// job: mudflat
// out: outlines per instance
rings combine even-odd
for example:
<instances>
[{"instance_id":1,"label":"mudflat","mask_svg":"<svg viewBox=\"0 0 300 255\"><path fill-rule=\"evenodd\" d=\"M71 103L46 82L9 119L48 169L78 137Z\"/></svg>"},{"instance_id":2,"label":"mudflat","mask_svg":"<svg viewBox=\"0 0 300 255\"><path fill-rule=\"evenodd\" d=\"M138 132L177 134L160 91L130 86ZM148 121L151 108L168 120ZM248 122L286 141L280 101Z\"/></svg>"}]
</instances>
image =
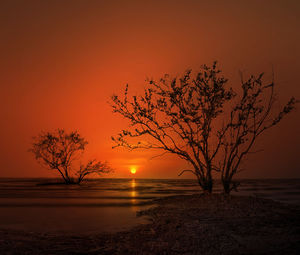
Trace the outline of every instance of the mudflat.
<instances>
[{"instance_id":1,"label":"mudflat","mask_svg":"<svg viewBox=\"0 0 300 255\"><path fill-rule=\"evenodd\" d=\"M206 195L202 194L194 195L183 195L164 198L156 200L156 206L138 213L137 217L149 217L149 224L143 224L126 231L115 233L102 233L100 229L98 234L88 235L66 235L58 234L26 232L0 229L0 254L281 254L300 254L300 206L276 202L272 200L246 196L225 196L221 194Z\"/></svg>"}]
</instances>

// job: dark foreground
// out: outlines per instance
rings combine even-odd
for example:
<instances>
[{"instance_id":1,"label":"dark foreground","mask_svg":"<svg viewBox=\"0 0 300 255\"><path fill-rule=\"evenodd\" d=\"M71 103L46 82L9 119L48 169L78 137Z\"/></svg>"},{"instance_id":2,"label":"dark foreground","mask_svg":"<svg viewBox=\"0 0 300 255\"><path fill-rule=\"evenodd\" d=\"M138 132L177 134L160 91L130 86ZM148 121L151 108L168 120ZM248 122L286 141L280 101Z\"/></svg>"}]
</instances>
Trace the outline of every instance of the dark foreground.
<instances>
[{"instance_id":1,"label":"dark foreground","mask_svg":"<svg viewBox=\"0 0 300 255\"><path fill-rule=\"evenodd\" d=\"M63 235L28 233L17 231L0 230L0 254L282 254L300 254L300 208L296 206L283 204L270 200L252 197L225 197L221 195L193 195L189 196L177 196L158 200L158 206L148 210L139 213L150 217L151 223L139 226L130 231L111 234L100 233L96 235Z\"/></svg>"}]
</instances>

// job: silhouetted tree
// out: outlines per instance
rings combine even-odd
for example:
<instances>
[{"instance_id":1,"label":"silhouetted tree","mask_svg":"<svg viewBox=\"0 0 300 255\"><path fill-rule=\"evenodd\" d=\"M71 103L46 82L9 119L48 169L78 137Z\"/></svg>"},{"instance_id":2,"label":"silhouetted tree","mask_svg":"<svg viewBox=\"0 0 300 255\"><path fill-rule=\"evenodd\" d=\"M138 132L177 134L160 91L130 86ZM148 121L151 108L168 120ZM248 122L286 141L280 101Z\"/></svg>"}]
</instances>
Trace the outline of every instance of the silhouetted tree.
<instances>
[{"instance_id":1,"label":"silhouetted tree","mask_svg":"<svg viewBox=\"0 0 300 255\"><path fill-rule=\"evenodd\" d=\"M80 164L79 168L76 172L73 165L75 160L79 158L85 149L85 146L89 143L76 131L68 133L62 129L58 129L54 132L48 132L39 134L37 137L33 137L33 141L31 149L29 151L33 153L38 161L43 165L52 170L57 170L60 174L66 184L80 183L87 175L108 173L112 170L107 163L94 160L90 160L86 165Z\"/></svg>"},{"instance_id":2,"label":"silhouetted tree","mask_svg":"<svg viewBox=\"0 0 300 255\"><path fill-rule=\"evenodd\" d=\"M128 95L128 84L125 89L124 98L120 99L117 95L112 95L112 102L113 112L118 113L130 121L130 128L123 131L111 139L117 144L113 147L123 146L131 150L140 148L161 150L165 152L174 154L190 163L193 168L184 170L179 175L188 171L193 173L197 178L199 184L205 192L212 192L213 184L212 171L220 171L225 192L228 193L238 184L233 181L233 177L238 171L240 163L253 145L256 138L267 129L279 123L283 116L291 111L294 107L296 101L293 97L281 112L269 122L268 117L274 101L273 92L274 83L264 86L261 81L262 74L256 80L253 76L246 82L242 82L243 95L241 99L232 109L228 107L234 103L233 99L237 94L230 88L226 88L227 79L220 75L215 62L211 67L204 65L196 75L192 75L191 70L186 71L181 78L170 78L166 75L158 81L148 80L148 87L141 96L134 96L129 100ZM261 105L265 100L261 99L269 87L271 91L271 96L266 108ZM220 119L224 121L220 126Z\"/></svg>"},{"instance_id":3,"label":"silhouetted tree","mask_svg":"<svg viewBox=\"0 0 300 255\"><path fill-rule=\"evenodd\" d=\"M231 111L227 123L218 133L218 139L221 143L222 150L221 159L218 164L218 168L221 173L221 178L225 193L229 194L235 188L240 184L232 179L241 170L240 167L242 161L250 151L258 137L268 129L278 124L286 114L290 113L294 109L297 102L295 98L291 98L281 111L274 113L273 107L276 100L274 96L274 82L267 84L262 83L263 74L261 74L257 77L252 76L246 81L242 81L242 95Z\"/></svg>"},{"instance_id":4,"label":"silhouetted tree","mask_svg":"<svg viewBox=\"0 0 300 255\"><path fill-rule=\"evenodd\" d=\"M226 89L224 85L226 84L227 80L219 75L220 71L216 67L216 63L211 67L204 65L195 78L191 78L191 70L189 70L179 79L175 78L171 79L167 75L158 82L149 79L149 88L145 90L144 95L139 97L134 96L130 102L127 95L128 87L126 87L124 100L121 100L117 95L112 96L113 104L112 103L113 111L130 120L132 128L131 130L124 130L116 137L111 138L116 142L116 146L122 146L132 149L140 148L164 150L167 153L172 153L189 162L194 168L182 171L180 175L184 172L188 171L196 175L199 184L205 192L212 192L213 184L212 172L215 168L213 161L220 147L220 143L214 148L210 148L212 127L214 120L223 112L223 104L227 101L231 100L234 95L232 89ZM140 140L135 143L130 143L127 138L141 137L142 136L147 136L151 138L146 141Z\"/></svg>"}]
</instances>

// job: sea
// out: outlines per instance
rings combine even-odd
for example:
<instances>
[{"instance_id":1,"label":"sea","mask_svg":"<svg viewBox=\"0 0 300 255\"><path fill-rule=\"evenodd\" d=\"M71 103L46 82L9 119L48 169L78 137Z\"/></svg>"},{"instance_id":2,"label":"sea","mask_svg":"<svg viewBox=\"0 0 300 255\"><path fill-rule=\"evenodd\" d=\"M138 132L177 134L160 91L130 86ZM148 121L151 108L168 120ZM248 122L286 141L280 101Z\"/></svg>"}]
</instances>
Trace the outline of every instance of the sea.
<instances>
[{"instance_id":1,"label":"sea","mask_svg":"<svg viewBox=\"0 0 300 255\"><path fill-rule=\"evenodd\" d=\"M137 217L136 212L154 206L157 198L169 196L200 193L201 191L196 180L170 179L93 179L87 180L80 185L39 185L45 183L56 182L52 179L32 179L0 178L0 230L18 230L37 233L58 233L89 234L103 232L114 232L127 230L139 224L146 224L149 220L144 217ZM260 179L258 180L240 180L241 184L238 192L232 192L237 195L248 195L272 199L284 203L300 205L300 179ZM216 180L214 192L218 193L222 192L221 184Z\"/></svg>"}]
</instances>

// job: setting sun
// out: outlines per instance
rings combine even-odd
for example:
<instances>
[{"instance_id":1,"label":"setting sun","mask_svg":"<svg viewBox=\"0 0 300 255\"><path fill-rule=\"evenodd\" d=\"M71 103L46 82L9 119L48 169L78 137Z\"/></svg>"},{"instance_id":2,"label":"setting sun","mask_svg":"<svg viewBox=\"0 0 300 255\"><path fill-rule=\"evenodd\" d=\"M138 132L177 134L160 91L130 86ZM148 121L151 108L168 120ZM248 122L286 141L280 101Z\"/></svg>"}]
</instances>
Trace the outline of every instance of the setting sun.
<instances>
[{"instance_id":1,"label":"setting sun","mask_svg":"<svg viewBox=\"0 0 300 255\"><path fill-rule=\"evenodd\" d=\"M131 167L130 170L131 174L135 174L136 172L136 168L135 167Z\"/></svg>"}]
</instances>

